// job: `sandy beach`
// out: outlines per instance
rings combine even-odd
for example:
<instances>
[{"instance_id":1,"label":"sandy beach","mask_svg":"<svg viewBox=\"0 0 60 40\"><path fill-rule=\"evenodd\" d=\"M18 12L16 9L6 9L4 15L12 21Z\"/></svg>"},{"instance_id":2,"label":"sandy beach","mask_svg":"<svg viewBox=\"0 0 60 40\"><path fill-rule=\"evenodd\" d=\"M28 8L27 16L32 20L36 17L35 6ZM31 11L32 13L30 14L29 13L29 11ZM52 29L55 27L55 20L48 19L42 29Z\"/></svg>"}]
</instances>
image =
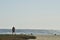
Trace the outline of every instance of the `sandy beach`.
<instances>
[{"instance_id":1,"label":"sandy beach","mask_svg":"<svg viewBox=\"0 0 60 40\"><path fill-rule=\"evenodd\" d=\"M60 35L38 35L34 36L30 35L10 35L6 34L4 35L0 35L0 40L60 40Z\"/></svg>"},{"instance_id":2,"label":"sandy beach","mask_svg":"<svg viewBox=\"0 0 60 40\"><path fill-rule=\"evenodd\" d=\"M37 34L36 39L28 39L31 40L60 40L60 35L38 35Z\"/></svg>"},{"instance_id":3,"label":"sandy beach","mask_svg":"<svg viewBox=\"0 0 60 40\"><path fill-rule=\"evenodd\" d=\"M0 40L23 40L34 39L37 37L29 35L19 34L21 35L13 34L15 35L9 34L0 34Z\"/></svg>"}]
</instances>

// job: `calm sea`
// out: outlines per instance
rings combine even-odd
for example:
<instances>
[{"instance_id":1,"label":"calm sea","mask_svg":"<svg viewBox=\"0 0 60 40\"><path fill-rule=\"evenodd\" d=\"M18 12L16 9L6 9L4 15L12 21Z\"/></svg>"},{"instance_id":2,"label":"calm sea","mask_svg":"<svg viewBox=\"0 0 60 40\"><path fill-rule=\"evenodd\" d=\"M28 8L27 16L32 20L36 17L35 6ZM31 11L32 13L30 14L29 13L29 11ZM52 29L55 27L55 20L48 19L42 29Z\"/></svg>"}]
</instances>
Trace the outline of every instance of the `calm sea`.
<instances>
[{"instance_id":1,"label":"calm sea","mask_svg":"<svg viewBox=\"0 0 60 40\"><path fill-rule=\"evenodd\" d=\"M16 29L16 34L31 34L31 33L35 35L35 34L38 35L51 35L55 34L60 35L60 30L45 30L33 29ZM12 33L11 29L0 29L0 34L12 34Z\"/></svg>"}]
</instances>

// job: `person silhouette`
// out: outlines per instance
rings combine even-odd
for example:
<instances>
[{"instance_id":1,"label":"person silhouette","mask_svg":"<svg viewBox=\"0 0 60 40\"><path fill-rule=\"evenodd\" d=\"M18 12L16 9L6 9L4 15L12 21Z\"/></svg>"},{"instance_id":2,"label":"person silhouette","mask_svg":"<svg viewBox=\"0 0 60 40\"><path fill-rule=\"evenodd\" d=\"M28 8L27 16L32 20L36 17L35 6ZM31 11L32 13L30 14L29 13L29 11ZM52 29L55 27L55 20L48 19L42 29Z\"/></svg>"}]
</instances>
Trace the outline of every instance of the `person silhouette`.
<instances>
[{"instance_id":1,"label":"person silhouette","mask_svg":"<svg viewBox=\"0 0 60 40\"><path fill-rule=\"evenodd\" d=\"M12 34L15 33L15 27L13 25L12 30Z\"/></svg>"}]
</instances>

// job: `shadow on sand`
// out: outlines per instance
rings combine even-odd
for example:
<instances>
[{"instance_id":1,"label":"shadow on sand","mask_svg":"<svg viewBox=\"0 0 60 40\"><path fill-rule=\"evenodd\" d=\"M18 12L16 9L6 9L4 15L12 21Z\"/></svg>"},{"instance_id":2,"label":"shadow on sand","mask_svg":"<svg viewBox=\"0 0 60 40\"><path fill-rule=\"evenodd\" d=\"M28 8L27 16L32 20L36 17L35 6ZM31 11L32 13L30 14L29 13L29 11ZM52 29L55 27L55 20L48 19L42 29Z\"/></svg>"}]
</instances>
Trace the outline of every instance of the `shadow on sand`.
<instances>
[{"instance_id":1,"label":"shadow on sand","mask_svg":"<svg viewBox=\"0 0 60 40\"><path fill-rule=\"evenodd\" d=\"M13 35L9 34L11 35L7 34L1 34L0 36L0 40L25 40L32 39L36 39L36 37L31 35Z\"/></svg>"}]
</instances>

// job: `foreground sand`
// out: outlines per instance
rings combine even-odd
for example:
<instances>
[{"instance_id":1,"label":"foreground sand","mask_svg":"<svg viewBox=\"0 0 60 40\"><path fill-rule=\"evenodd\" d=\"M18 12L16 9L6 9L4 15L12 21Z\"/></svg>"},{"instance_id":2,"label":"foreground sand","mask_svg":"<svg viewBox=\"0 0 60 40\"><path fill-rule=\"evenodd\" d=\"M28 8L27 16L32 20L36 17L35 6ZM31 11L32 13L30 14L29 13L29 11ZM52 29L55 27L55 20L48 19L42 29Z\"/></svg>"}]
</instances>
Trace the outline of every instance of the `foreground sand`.
<instances>
[{"instance_id":1,"label":"foreground sand","mask_svg":"<svg viewBox=\"0 0 60 40\"><path fill-rule=\"evenodd\" d=\"M60 40L60 35L38 35L37 34L36 39L28 39L31 40Z\"/></svg>"},{"instance_id":2,"label":"foreground sand","mask_svg":"<svg viewBox=\"0 0 60 40\"><path fill-rule=\"evenodd\" d=\"M35 36L22 34L16 35L18 34L11 35L13 34L0 34L0 40L24 40L33 39L37 38Z\"/></svg>"},{"instance_id":3,"label":"foreground sand","mask_svg":"<svg viewBox=\"0 0 60 40\"><path fill-rule=\"evenodd\" d=\"M35 36L25 35L0 35L0 40L60 40L60 35L39 35Z\"/></svg>"}]
</instances>

